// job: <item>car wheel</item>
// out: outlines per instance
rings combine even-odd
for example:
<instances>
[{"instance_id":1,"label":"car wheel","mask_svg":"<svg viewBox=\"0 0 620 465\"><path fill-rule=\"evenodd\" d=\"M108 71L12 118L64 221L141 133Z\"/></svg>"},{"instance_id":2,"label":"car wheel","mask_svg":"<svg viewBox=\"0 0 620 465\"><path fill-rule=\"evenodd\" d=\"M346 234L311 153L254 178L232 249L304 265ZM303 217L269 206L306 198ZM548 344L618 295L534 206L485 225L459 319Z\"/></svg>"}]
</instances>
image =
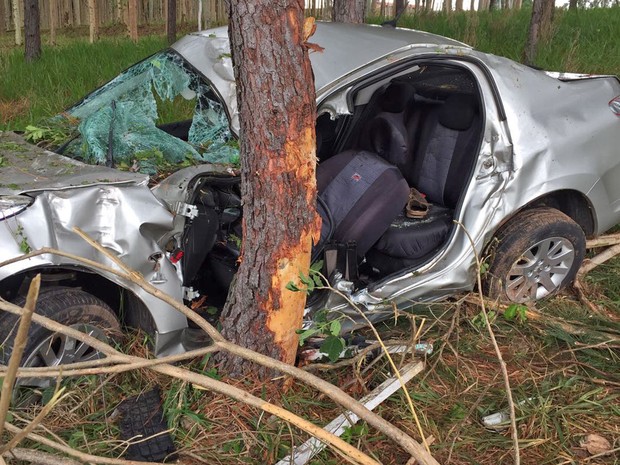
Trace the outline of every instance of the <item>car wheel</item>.
<instances>
[{"instance_id":1,"label":"car wheel","mask_svg":"<svg viewBox=\"0 0 620 465\"><path fill-rule=\"evenodd\" d=\"M511 302L522 303L533 301L555 294L573 280L583 260L585 252L585 236L581 227L565 214L555 209L545 207L527 210L515 216L498 231L490 255L489 267L483 285L485 292L489 297Z\"/></svg>"},{"instance_id":2,"label":"car wheel","mask_svg":"<svg viewBox=\"0 0 620 465\"><path fill-rule=\"evenodd\" d=\"M118 319L112 309L99 299L79 289L63 288L55 288L42 291L37 301L36 313L50 318L58 322L79 330L105 342L109 342L120 335L120 327ZM43 367L101 359L104 355L90 346L75 339L59 333L54 333L32 322L28 335L28 339L20 365L27 367ZM13 398L14 406L25 406L40 401L43 393L55 380L48 378L17 378ZM4 341L1 359L4 364L8 363L11 353L18 322L17 316L6 313L0 316L0 341ZM22 306L25 302L25 298L20 298L15 303Z\"/></svg>"}]
</instances>

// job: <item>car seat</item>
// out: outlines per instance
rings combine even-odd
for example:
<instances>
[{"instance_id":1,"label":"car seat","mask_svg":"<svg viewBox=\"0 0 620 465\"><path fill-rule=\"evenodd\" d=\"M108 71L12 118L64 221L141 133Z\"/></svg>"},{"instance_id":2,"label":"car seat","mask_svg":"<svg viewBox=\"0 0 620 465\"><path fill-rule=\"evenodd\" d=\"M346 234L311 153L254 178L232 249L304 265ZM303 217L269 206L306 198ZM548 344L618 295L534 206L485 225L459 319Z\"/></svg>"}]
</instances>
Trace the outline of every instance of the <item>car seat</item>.
<instances>
[{"instance_id":1,"label":"car seat","mask_svg":"<svg viewBox=\"0 0 620 465\"><path fill-rule=\"evenodd\" d=\"M363 256L388 228L392 222L404 208L408 200L409 186L397 167L371 152L362 150L349 150L328 158L317 167L317 185L319 196L318 209L323 221L320 245L331 239L343 243L356 242L358 256Z\"/></svg>"},{"instance_id":2,"label":"car seat","mask_svg":"<svg viewBox=\"0 0 620 465\"><path fill-rule=\"evenodd\" d=\"M452 225L453 214L463 190L469 179L468 175L477 157L477 148L481 134L481 122L476 98L472 95L452 94L443 104L424 108L428 113L422 115L415 138L416 142L412 159L412 170L405 175L412 186L425 195L430 204L429 214L424 219L408 219L403 212L394 220L369 253L368 261L383 274L388 274L418 263L424 260L443 243Z\"/></svg>"}]
</instances>

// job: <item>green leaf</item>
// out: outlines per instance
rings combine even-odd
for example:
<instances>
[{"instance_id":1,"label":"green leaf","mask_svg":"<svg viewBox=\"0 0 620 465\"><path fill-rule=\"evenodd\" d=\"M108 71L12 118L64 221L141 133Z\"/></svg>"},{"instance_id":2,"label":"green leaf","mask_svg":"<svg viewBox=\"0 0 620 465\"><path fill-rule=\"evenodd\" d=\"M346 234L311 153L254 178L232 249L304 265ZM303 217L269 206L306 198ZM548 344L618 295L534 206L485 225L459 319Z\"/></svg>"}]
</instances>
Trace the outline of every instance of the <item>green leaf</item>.
<instances>
[{"instance_id":1,"label":"green leaf","mask_svg":"<svg viewBox=\"0 0 620 465\"><path fill-rule=\"evenodd\" d=\"M306 275L302 272L300 272L299 275L300 280L304 285L309 286L312 282L312 281L309 276Z\"/></svg>"},{"instance_id":2,"label":"green leaf","mask_svg":"<svg viewBox=\"0 0 620 465\"><path fill-rule=\"evenodd\" d=\"M506 320L514 320L517 314L517 304L511 304L504 312L504 316Z\"/></svg>"},{"instance_id":3,"label":"green leaf","mask_svg":"<svg viewBox=\"0 0 620 465\"><path fill-rule=\"evenodd\" d=\"M515 303L510 305L504 312L504 319L511 321L516 320L520 323L524 323L527 319L527 307L523 305Z\"/></svg>"},{"instance_id":4,"label":"green leaf","mask_svg":"<svg viewBox=\"0 0 620 465\"><path fill-rule=\"evenodd\" d=\"M320 350L327 355L331 362L337 361L340 355L344 348L344 340L341 338L332 335L327 337L321 345Z\"/></svg>"},{"instance_id":5,"label":"green leaf","mask_svg":"<svg viewBox=\"0 0 620 465\"><path fill-rule=\"evenodd\" d=\"M301 290L291 281L287 283L285 287L289 290L294 292L298 292Z\"/></svg>"},{"instance_id":6,"label":"green leaf","mask_svg":"<svg viewBox=\"0 0 620 465\"><path fill-rule=\"evenodd\" d=\"M321 272L321 271L323 267L323 260L319 260L311 265L310 269L312 275L312 272L318 273Z\"/></svg>"},{"instance_id":7,"label":"green leaf","mask_svg":"<svg viewBox=\"0 0 620 465\"><path fill-rule=\"evenodd\" d=\"M340 335L341 327L341 322L338 320L333 320L330 325L330 333L335 336L339 336Z\"/></svg>"},{"instance_id":8,"label":"green leaf","mask_svg":"<svg viewBox=\"0 0 620 465\"><path fill-rule=\"evenodd\" d=\"M303 330L297 330L297 332L299 336L299 346L303 346L308 338L311 337L319 332L319 328L309 328L311 329Z\"/></svg>"}]
</instances>

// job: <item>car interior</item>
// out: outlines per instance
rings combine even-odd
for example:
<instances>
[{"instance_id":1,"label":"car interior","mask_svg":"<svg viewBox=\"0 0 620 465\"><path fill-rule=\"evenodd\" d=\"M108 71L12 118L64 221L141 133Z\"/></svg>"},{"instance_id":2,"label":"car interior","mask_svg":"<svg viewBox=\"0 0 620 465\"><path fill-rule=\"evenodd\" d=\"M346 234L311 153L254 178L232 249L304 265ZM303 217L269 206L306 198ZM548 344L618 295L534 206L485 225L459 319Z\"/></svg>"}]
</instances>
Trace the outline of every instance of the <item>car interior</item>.
<instances>
[{"instance_id":1,"label":"car interior","mask_svg":"<svg viewBox=\"0 0 620 465\"><path fill-rule=\"evenodd\" d=\"M402 74L370 83L353 91L351 114L332 117L325 113L317 118L317 184L319 195L317 208L323 220L320 244L315 245L313 261L324 260L323 274L331 277L336 271L360 288L400 271L417 267L431 258L446 244L454 227L453 219L472 173L482 139L483 117L477 82L471 73L463 67L433 64L415 66ZM209 234L216 224L215 239L205 244L203 227L196 225L187 229L183 241L184 249L195 243L202 250L187 250L184 259L185 286L194 285L206 291L210 305L222 306L237 267L241 237L241 200L237 185L228 180L205 180L204 185L196 190L193 202L206 217L217 214L218 218L209 219ZM410 218L406 212L412 188L416 188L428 204L427 210L420 217Z\"/></svg>"},{"instance_id":2,"label":"car interior","mask_svg":"<svg viewBox=\"0 0 620 465\"><path fill-rule=\"evenodd\" d=\"M323 220L332 226L330 240L347 243L355 240L361 276L371 281L424 263L445 244L453 227L453 219L475 163L482 137L483 120L477 83L469 71L461 67L431 64L416 66L412 72L375 83L358 90L353 97L354 105L353 114L334 120L327 114L320 115L317 125L317 151L320 161L317 172L319 194L324 205L319 204L319 210L330 210L331 218L323 213ZM406 210L411 188L417 190L429 204L426 213L416 218L407 217ZM368 183L363 194L358 193L359 176L365 177ZM328 237L324 226L323 237Z\"/></svg>"}]
</instances>

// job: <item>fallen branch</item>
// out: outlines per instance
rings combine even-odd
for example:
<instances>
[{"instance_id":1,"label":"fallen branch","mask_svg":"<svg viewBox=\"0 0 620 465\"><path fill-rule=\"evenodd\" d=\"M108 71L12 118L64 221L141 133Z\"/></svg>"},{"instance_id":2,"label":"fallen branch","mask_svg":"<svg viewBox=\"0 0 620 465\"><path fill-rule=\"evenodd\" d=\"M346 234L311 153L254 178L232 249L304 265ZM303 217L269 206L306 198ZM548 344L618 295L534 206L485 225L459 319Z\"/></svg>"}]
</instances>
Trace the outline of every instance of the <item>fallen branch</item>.
<instances>
[{"instance_id":1,"label":"fallen branch","mask_svg":"<svg viewBox=\"0 0 620 465\"><path fill-rule=\"evenodd\" d=\"M505 386L509 410L511 427L511 434L513 442L514 454L514 461L515 465L520 465L520 451L518 437L518 432L516 422L516 417L515 406L512 394L509 376L505 362L491 326L482 293L481 268L481 262L475 248L475 244L472 237L462 223L455 221L456 224L460 226L466 235L473 251L476 262L476 275L478 291L481 301L480 307L484 317L484 321L497 357L499 362Z\"/></svg>"},{"instance_id":2,"label":"fallen branch","mask_svg":"<svg viewBox=\"0 0 620 465\"><path fill-rule=\"evenodd\" d=\"M3 454L3 457L10 458L33 463L39 465L82 465L82 462L76 461L65 457L61 457L42 451L31 449L15 448L10 451Z\"/></svg>"},{"instance_id":3,"label":"fallen branch","mask_svg":"<svg viewBox=\"0 0 620 465\"><path fill-rule=\"evenodd\" d=\"M589 249L611 246L616 244L620 244L620 233L616 233L614 234L610 234L601 236L587 241L586 244L586 248Z\"/></svg>"},{"instance_id":4,"label":"fallen branch","mask_svg":"<svg viewBox=\"0 0 620 465\"><path fill-rule=\"evenodd\" d=\"M221 381L209 377L167 364L160 364L148 367L154 371L177 378L229 397L272 414L298 427L308 433L318 438L347 455L358 463L370 465L378 465L378 463L357 449L306 420L282 408L261 399L241 389ZM128 363L137 362L144 360L139 357L123 354L105 343L93 337L37 314L32 314L32 321L54 332L61 333L85 343L108 356L114 356ZM24 310L15 305L0 302L0 308L15 314L21 314ZM364 415L368 417L367 413L372 413L365 409ZM112 463L110 462L96 462L100 463Z\"/></svg>"},{"instance_id":5,"label":"fallen branch","mask_svg":"<svg viewBox=\"0 0 620 465\"><path fill-rule=\"evenodd\" d=\"M41 279L40 275L37 275L32 281L28 291L25 306L22 313L17 332L15 337L7 371L2 384L2 388L0 394L0 437L4 429L4 424L12 398L14 385L17 371L21 362L24 350L27 342L30 325L39 292Z\"/></svg>"},{"instance_id":6,"label":"fallen branch","mask_svg":"<svg viewBox=\"0 0 620 465\"><path fill-rule=\"evenodd\" d=\"M285 364L262 354L241 347L226 341L216 329L205 320L182 304L144 280L140 274L130 269L120 260L76 228L76 233L97 250L116 264L120 270L97 262L64 252L49 248L44 248L17 258L0 263L0 267L21 260L44 254L53 254L67 258L132 282L150 294L169 304L203 329L213 340L216 347L266 367L274 369L300 380L324 393L334 401L351 411L401 446L406 451L413 456L423 465L438 465L437 461L416 441L398 428L367 409L361 404L336 387L312 374L290 365ZM233 389L230 385L204 376L191 373L199 379L189 381L262 409L294 424L312 434L314 425L272 404L266 403L237 388ZM35 322L53 331L69 335L108 355L120 357L128 357L95 339L76 331L69 333L70 329L38 315L34 315ZM149 369L162 373L174 376L179 374L178 368L167 365L153 365ZM324 439L338 449L346 448L347 453L354 453L349 449L357 450L340 440L334 442L332 438ZM20 308L10 304L4 304L0 307L19 314ZM138 362L144 360L137 357L130 357L125 363Z\"/></svg>"}]
</instances>

